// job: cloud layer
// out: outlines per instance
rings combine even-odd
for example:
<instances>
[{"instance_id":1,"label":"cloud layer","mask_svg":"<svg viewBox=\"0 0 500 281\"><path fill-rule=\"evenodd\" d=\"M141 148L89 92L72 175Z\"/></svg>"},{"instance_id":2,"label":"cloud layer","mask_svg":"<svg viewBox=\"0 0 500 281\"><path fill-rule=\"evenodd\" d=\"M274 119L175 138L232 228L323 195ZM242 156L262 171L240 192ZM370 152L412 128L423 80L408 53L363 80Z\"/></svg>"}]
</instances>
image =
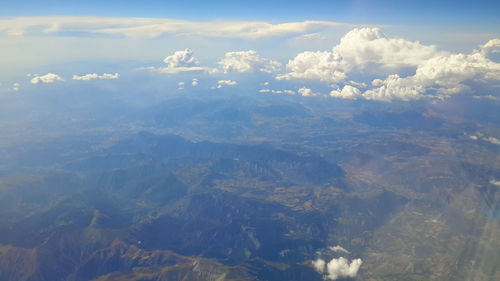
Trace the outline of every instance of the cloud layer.
<instances>
[{"instance_id":1,"label":"cloud layer","mask_svg":"<svg viewBox=\"0 0 500 281\"><path fill-rule=\"evenodd\" d=\"M276 23L270 23L263 21L215 21L199 22L183 20L158 18L124 18L102 17L68 16L36 16L32 17L19 17L0 19L0 30L10 35L19 36L30 34L58 34L81 33L112 35L119 35L136 38L155 38L167 34L182 34L209 37L254 39L315 32L327 28L347 25L347 24L329 21L311 21Z\"/></svg>"},{"instance_id":2,"label":"cloud layer","mask_svg":"<svg viewBox=\"0 0 500 281\"><path fill-rule=\"evenodd\" d=\"M286 64L286 71L281 73L281 63L275 60L263 57L253 50L227 52L217 63L218 67L203 66L190 49L178 50L164 58L165 67L144 67L138 69L170 74L185 72L195 72L215 75L219 81L232 81L222 75L233 73L266 73L272 75L278 80L299 80L304 86L290 90L279 90L263 89L259 92L294 94L305 96L319 96L354 100L359 99L373 100L390 102L394 100L409 101L424 99L445 99L455 94L469 93L478 98L484 97L493 100L497 98L490 93L476 93L474 85L481 85L482 89L500 87L500 64L494 60L500 52L500 39L492 39L469 54L455 53L440 51L434 46L399 38L391 38L383 34L379 28L355 28L344 35L338 44L332 47L330 51L308 51L299 53ZM66 28L81 28L80 24L87 24L82 28L101 32L150 26L157 22L161 27L170 26L174 32L199 23L164 19L140 19L76 17L31 17L0 20L0 29L12 34L23 34L35 27L40 31L38 24L42 21L43 32L49 33L60 32ZM245 26L244 32L260 34L272 34L307 31L307 26L330 25L325 22L309 22L305 25L299 24L265 24L253 22L230 22L237 26ZM80 76L74 75L73 80L112 79L119 78L118 74L101 74L92 73ZM56 74L50 73L46 75L34 77L32 83L51 83L64 80ZM311 88L318 89L330 87L330 92L313 92ZM10 24L19 20L18 31ZM231 85L218 83L215 87L219 88ZM192 86L199 85L197 80L191 82ZM109 26L105 30L101 26Z\"/></svg>"}]
</instances>

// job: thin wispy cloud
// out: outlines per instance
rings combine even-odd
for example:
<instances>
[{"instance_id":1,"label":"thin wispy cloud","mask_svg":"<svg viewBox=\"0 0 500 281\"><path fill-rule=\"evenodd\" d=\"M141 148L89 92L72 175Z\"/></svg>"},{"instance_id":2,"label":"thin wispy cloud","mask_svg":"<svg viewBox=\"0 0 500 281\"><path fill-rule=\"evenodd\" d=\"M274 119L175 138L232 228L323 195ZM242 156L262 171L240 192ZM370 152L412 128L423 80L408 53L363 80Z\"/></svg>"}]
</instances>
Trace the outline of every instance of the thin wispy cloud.
<instances>
[{"instance_id":1,"label":"thin wispy cloud","mask_svg":"<svg viewBox=\"0 0 500 281\"><path fill-rule=\"evenodd\" d=\"M207 37L254 39L282 36L293 34L309 33L333 27L345 26L349 24L331 21L309 21L274 23L263 21L224 20L214 21L191 21L174 19L152 18L126 18L104 17L72 16L35 16L33 17L15 17L0 20L0 30L10 35L15 36L46 34L56 34L83 33L109 35L117 35L135 38L156 38L166 34L183 34Z\"/></svg>"}]
</instances>

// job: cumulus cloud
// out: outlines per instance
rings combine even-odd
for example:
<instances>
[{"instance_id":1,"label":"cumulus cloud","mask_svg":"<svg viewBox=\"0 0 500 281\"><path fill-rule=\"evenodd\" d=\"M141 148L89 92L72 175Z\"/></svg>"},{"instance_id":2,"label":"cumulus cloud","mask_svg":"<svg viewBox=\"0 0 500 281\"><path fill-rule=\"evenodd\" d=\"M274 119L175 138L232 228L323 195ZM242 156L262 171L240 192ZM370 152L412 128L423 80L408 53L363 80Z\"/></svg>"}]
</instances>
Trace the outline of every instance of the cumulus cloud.
<instances>
[{"instance_id":1,"label":"cumulus cloud","mask_svg":"<svg viewBox=\"0 0 500 281\"><path fill-rule=\"evenodd\" d=\"M426 97L432 97L445 98L451 95L461 93L470 90L464 82L474 80L481 82L492 80L500 81L500 64L490 60L480 51L475 51L470 55L460 54L447 54L434 57L422 63L417 67L415 76L401 77L396 74L388 76L385 80L373 80L372 85L380 87L364 92L363 96L368 99L388 101L396 99L401 100L414 100Z\"/></svg>"},{"instance_id":2,"label":"cumulus cloud","mask_svg":"<svg viewBox=\"0 0 500 281\"><path fill-rule=\"evenodd\" d=\"M496 54L500 53L500 39L493 39L491 40L490 40L482 46L481 46L479 51L483 56L487 57L492 54Z\"/></svg>"},{"instance_id":3,"label":"cumulus cloud","mask_svg":"<svg viewBox=\"0 0 500 281\"><path fill-rule=\"evenodd\" d=\"M103 75L99 75L96 73L92 73L90 74L83 75L81 76L77 75L73 75L72 79L75 80L80 80L85 81L97 79L117 79L121 76L117 73L113 74L105 73L101 74Z\"/></svg>"},{"instance_id":4,"label":"cumulus cloud","mask_svg":"<svg viewBox=\"0 0 500 281\"><path fill-rule=\"evenodd\" d=\"M335 257L327 263L324 260L320 259L313 261L313 265L317 272L323 274L325 279L334 280L341 278L354 278L356 277L360 267L362 264L362 259L355 259L350 262L345 258L341 257L337 259Z\"/></svg>"},{"instance_id":5,"label":"cumulus cloud","mask_svg":"<svg viewBox=\"0 0 500 281\"><path fill-rule=\"evenodd\" d=\"M235 81L231 80L219 80L217 83L216 89L217 88L221 88L225 86L233 86L239 84Z\"/></svg>"},{"instance_id":6,"label":"cumulus cloud","mask_svg":"<svg viewBox=\"0 0 500 281\"><path fill-rule=\"evenodd\" d=\"M193 56L193 52L189 49L184 49L186 50L177 51L173 54L165 58L164 61L168 66L169 68L188 67L194 67L199 65L200 64L198 60Z\"/></svg>"},{"instance_id":7,"label":"cumulus cloud","mask_svg":"<svg viewBox=\"0 0 500 281\"><path fill-rule=\"evenodd\" d=\"M191 82L191 84L193 87L198 86L199 82L197 78L193 78Z\"/></svg>"},{"instance_id":8,"label":"cumulus cloud","mask_svg":"<svg viewBox=\"0 0 500 281\"><path fill-rule=\"evenodd\" d=\"M287 64L288 73L277 77L279 79L312 79L329 82L341 82L345 80L349 72L356 71L362 71L368 68L381 69L397 69L410 66L415 66L428 59L434 56L438 53L435 46L426 46L419 43L402 39L387 38L378 28L356 28L349 32L341 39L339 44L333 47L332 51L320 52L304 52L299 54Z\"/></svg>"},{"instance_id":9,"label":"cumulus cloud","mask_svg":"<svg viewBox=\"0 0 500 281\"><path fill-rule=\"evenodd\" d=\"M361 97L361 91L357 88L349 85L345 85L342 89L339 89L331 91L329 95L332 97L346 99L357 99Z\"/></svg>"},{"instance_id":10,"label":"cumulus cloud","mask_svg":"<svg viewBox=\"0 0 500 281\"><path fill-rule=\"evenodd\" d=\"M57 81L63 81L65 80L58 75L53 73L47 73L46 75L36 76L35 76L29 81L33 84L44 83L53 83Z\"/></svg>"},{"instance_id":11,"label":"cumulus cloud","mask_svg":"<svg viewBox=\"0 0 500 281\"><path fill-rule=\"evenodd\" d=\"M318 80L328 82L341 82L346 79L346 75L343 69L340 65L342 60L338 55L331 52L312 52L308 51L299 54L293 59L289 61L287 65L288 73L276 76L277 80L304 79Z\"/></svg>"},{"instance_id":12,"label":"cumulus cloud","mask_svg":"<svg viewBox=\"0 0 500 281\"><path fill-rule=\"evenodd\" d=\"M324 273L326 265L326 262L322 259L318 259L312 262L314 267L316 271L320 273Z\"/></svg>"},{"instance_id":13,"label":"cumulus cloud","mask_svg":"<svg viewBox=\"0 0 500 281\"><path fill-rule=\"evenodd\" d=\"M419 42L396 38L388 38L377 28L356 28L345 35L331 51L305 52L299 54L287 63L288 73L278 75L276 79L306 79L345 84L343 88L332 91L329 95L333 97L354 99L362 97L366 99L386 101L399 100L415 100L429 97L443 99L455 94L463 93L471 89L466 85L469 80L481 83L500 80L500 64L489 59L489 55L500 52L500 39L491 40L470 54L455 54L438 51L435 46L424 45ZM345 81L350 74L355 73L367 74L372 73L386 73L392 73L384 79L375 79L370 83L373 88L365 90L362 94L359 89L368 87L368 84L351 81ZM415 75L403 77L399 75L401 71L409 68L415 68Z\"/></svg>"},{"instance_id":14,"label":"cumulus cloud","mask_svg":"<svg viewBox=\"0 0 500 281\"><path fill-rule=\"evenodd\" d=\"M220 20L216 21L200 22L173 19L157 18L123 18L76 16L38 16L34 17L19 17L0 19L0 30L12 36L20 36L32 33L36 34L83 33L113 35L119 35L136 38L155 38L167 34L182 34L211 37L254 39L315 32L329 28L343 26L347 24L329 21L311 21L276 23L270 23L262 21L226 21Z\"/></svg>"},{"instance_id":15,"label":"cumulus cloud","mask_svg":"<svg viewBox=\"0 0 500 281\"><path fill-rule=\"evenodd\" d=\"M301 88L297 91L301 96L317 96L320 94L313 92L311 89L303 87Z\"/></svg>"},{"instance_id":16,"label":"cumulus cloud","mask_svg":"<svg viewBox=\"0 0 500 281\"><path fill-rule=\"evenodd\" d=\"M200 66L200 62L195 58L192 50L188 49L177 51L172 54L173 55L168 56L163 60L167 65L167 67L142 67L138 70L146 70L166 74L173 74L183 72L210 72L213 70L206 67Z\"/></svg>"},{"instance_id":17,"label":"cumulus cloud","mask_svg":"<svg viewBox=\"0 0 500 281\"><path fill-rule=\"evenodd\" d=\"M247 51L229 52L225 54L224 58L217 63L223 68L224 73L233 72L253 72L258 71L268 73L273 73L279 71L281 68L281 64L276 61L264 58L258 55L256 51L249 50Z\"/></svg>"},{"instance_id":18,"label":"cumulus cloud","mask_svg":"<svg viewBox=\"0 0 500 281\"><path fill-rule=\"evenodd\" d=\"M385 68L393 68L397 69L401 67L412 66L416 66L430 58L434 57L438 53L435 46L427 46L415 41L411 41L399 38L389 38L384 35L379 28L361 28L354 29L346 34L341 40L339 44L333 48L333 53L337 54L342 57L342 62L347 71L354 69L364 69L373 65Z\"/></svg>"}]
</instances>

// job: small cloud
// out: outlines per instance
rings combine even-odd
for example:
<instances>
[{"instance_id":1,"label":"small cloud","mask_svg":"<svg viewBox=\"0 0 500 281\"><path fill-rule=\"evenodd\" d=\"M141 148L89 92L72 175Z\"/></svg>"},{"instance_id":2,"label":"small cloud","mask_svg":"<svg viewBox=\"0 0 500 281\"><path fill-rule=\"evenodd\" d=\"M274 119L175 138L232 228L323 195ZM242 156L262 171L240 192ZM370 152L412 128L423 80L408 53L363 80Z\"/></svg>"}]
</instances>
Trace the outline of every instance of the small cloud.
<instances>
[{"instance_id":1,"label":"small cloud","mask_svg":"<svg viewBox=\"0 0 500 281\"><path fill-rule=\"evenodd\" d=\"M323 274L325 279L334 280L341 278L354 278L356 277L360 267L362 264L362 259L355 259L350 262L345 258L341 257L337 259L335 257L327 263L322 259L318 259L312 262L314 267L318 273Z\"/></svg>"},{"instance_id":2,"label":"small cloud","mask_svg":"<svg viewBox=\"0 0 500 281\"><path fill-rule=\"evenodd\" d=\"M217 88L221 88L225 86L233 86L239 84L235 81L231 80L219 80L217 83L216 89Z\"/></svg>"},{"instance_id":3,"label":"small cloud","mask_svg":"<svg viewBox=\"0 0 500 281\"><path fill-rule=\"evenodd\" d=\"M57 81L63 81L65 80L58 75L53 73L48 73L45 75L39 76L35 76L29 81L33 84L44 83L53 83Z\"/></svg>"},{"instance_id":4,"label":"small cloud","mask_svg":"<svg viewBox=\"0 0 500 281\"><path fill-rule=\"evenodd\" d=\"M164 60L164 61L168 66L169 68L188 67L194 67L199 65L200 63L193 55L193 54L192 50L188 49L184 49L186 50L176 51L173 55L167 56Z\"/></svg>"},{"instance_id":5,"label":"small cloud","mask_svg":"<svg viewBox=\"0 0 500 281\"><path fill-rule=\"evenodd\" d=\"M164 74L174 74L184 72L208 72L210 73L216 71L216 70L200 66L200 62L194 56L193 52L189 49L177 51L172 54L173 55L168 56L163 60L167 65L167 67L141 67L137 70L142 70L151 71Z\"/></svg>"},{"instance_id":6,"label":"small cloud","mask_svg":"<svg viewBox=\"0 0 500 281\"><path fill-rule=\"evenodd\" d=\"M325 36L319 33L307 33L309 34L304 34L293 38L293 40L300 41L305 41L309 42L312 40L325 40L326 38Z\"/></svg>"},{"instance_id":7,"label":"small cloud","mask_svg":"<svg viewBox=\"0 0 500 281\"><path fill-rule=\"evenodd\" d=\"M343 253L350 254L350 252L344 248L339 245L331 247L330 248L331 250L338 253Z\"/></svg>"},{"instance_id":8,"label":"small cloud","mask_svg":"<svg viewBox=\"0 0 500 281\"><path fill-rule=\"evenodd\" d=\"M268 73L273 73L278 71L281 69L281 65L279 62L262 57L258 55L256 51L251 50L247 51L231 52L226 53L224 58L217 63L222 67L224 73L235 72L243 73L244 72L253 72L258 71Z\"/></svg>"},{"instance_id":9,"label":"small cloud","mask_svg":"<svg viewBox=\"0 0 500 281\"><path fill-rule=\"evenodd\" d=\"M119 73L112 74L104 73L101 75L96 74L98 73L93 73L84 75L81 76L77 75L73 75L72 79L74 80L78 80L85 81L97 79L117 79L120 77Z\"/></svg>"},{"instance_id":10,"label":"small cloud","mask_svg":"<svg viewBox=\"0 0 500 281\"><path fill-rule=\"evenodd\" d=\"M262 89L258 91L261 93L265 93L280 94L285 94L292 95L296 94L296 92L292 90L274 90L266 89Z\"/></svg>"},{"instance_id":11,"label":"small cloud","mask_svg":"<svg viewBox=\"0 0 500 281\"><path fill-rule=\"evenodd\" d=\"M361 97L361 91L357 88L349 85L345 85L341 90L339 89L331 91L329 95L332 97L346 99L359 99L357 98Z\"/></svg>"},{"instance_id":12,"label":"small cloud","mask_svg":"<svg viewBox=\"0 0 500 281\"><path fill-rule=\"evenodd\" d=\"M483 140L491 143L496 145L500 145L500 139L493 137L484 137Z\"/></svg>"},{"instance_id":13,"label":"small cloud","mask_svg":"<svg viewBox=\"0 0 500 281\"><path fill-rule=\"evenodd\" d=\"M267 81L262 84L264 86L269 86L269 81L268 83Z\"/></svg>"},{"instance_id":14,"label":"small cloud","mask_svg":"<svg viewBox=\"0 0 500 281\"><path fill-rule=\"evenodd\" d=\"M490 184L500 187L500 180L492 180L494 179L490 180Z\"/></svg>"},{"instance_id":15,"label":"small cloud","mask_svg":"<svg viewBox=\"0 0 500 281\"><path fill-rule=\"evenodd\" d=\"M20 83L16 82L12 84L12 87L7 89L7 91L12 91L16 92L20 90ZM1 82L0 84L1 86Z\"/></svg>"},{"instance_id":16,"label":"small cloud","mask_svg":"<svg viewBox=\"0 0 500 281\"><path fill-rule=\"evenodd\" d=\"M199 85L199 82L197 78L193 78L191 82L191 84L194 88L195 87Z\"/></svg>"},{"instance_id":17,"label":"small cloud","mask_svg":"<svg viewBox=\"0 0 500 281\"><path fill-rule=\"evenodd\" d=\"M302 96L316 96L320 95L318 93L314 93L311 89L303 87L304 88L300 88L297 92Z\"/></svg>"},{"instance_id":18,"label":"small cloud","mask_svg":"<svg viewBox=\"0 0 500 281\"><path fill-rule=\"evenodd\" d=\"M185 86L185 82L179 82L177 83L178 87L178 90L183 90Z\"/></svg>"},{"instance_id":19,"label":"small cloud","mask_svg":"<svg viewBox=\"0 0 500 281\"><path fill-rule=\"evenodd\" d=\"M488 142L492 144L499 145L500 145L500 139L499 139L495 137L490 136L486 136L483 134L478 132L476 135L468 135L469 139L474 140L480 140Z\"/></svg>"},{"instance_id":20,"label":"small cloud","mask_svg":"<svg viewBox=\"0 0 500 281\"><path fill-rule=\"evenodd\" d=\"M348 83L348 84L357 88L366 88L368 85L366 83L353 81L354 80L350 80Z\"/></svg>"}]
</instances>

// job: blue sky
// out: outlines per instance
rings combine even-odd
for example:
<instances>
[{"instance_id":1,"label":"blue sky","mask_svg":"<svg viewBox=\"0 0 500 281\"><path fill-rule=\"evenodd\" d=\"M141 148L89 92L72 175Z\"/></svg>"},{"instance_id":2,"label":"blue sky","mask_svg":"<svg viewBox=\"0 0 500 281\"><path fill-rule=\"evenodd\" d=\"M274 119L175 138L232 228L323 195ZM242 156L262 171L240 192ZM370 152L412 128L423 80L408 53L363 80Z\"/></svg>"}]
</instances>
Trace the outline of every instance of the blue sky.
<instances>
[{"instance_id":1,"label":"blue sky","mask_svg":"<svg viewBox=\"0 0 500 281\"><path fill-rule=\"evenodd\" d=\"M213 88L240 85L234 79L261 79L277 83L281 88L263 88L263 93L293 93L305 96L327 96L339 98L357 99L362 98L389 101L396 99L411 100L431 97L441 99L455 94L475 91L470 85L482 81L496 89L500 70L498 62L500 43L500 1L322 1L132 1L38 1L26 0L0 3L0 83L0 91L20 91L23 83L34 84L70 83L74 80L83 81L125 79L124 72L133 75L151 75L175 80L177 75L211 78L215 81L207 88Z\"/></svg>"},{"instance_id":2,"label":"blue sky","mask_svg":"<svg viewBox=\"0 0 500 281\"><path fill-rule=\"evenodd\" d=\"M71 1L49 0L43 1L25 0L23 1L3 1L0 16L57 15L86 15L132 17L157 17L180 18L192 20L206 20L222 18L239 19L280 20L302 20L306 19L329 20L368 24L397 24L408 25L421 24L458 25L464 27L498 28L500 23L500 1L491 0L481 1L465 1L399 0L382 0L378 1L356 0L323 0L301 1L280 0L274 1L224 1L220 0L204 1L118 1L114 0L108 1L89 0L85 1Z\"/></svg>"}]
</instances>

